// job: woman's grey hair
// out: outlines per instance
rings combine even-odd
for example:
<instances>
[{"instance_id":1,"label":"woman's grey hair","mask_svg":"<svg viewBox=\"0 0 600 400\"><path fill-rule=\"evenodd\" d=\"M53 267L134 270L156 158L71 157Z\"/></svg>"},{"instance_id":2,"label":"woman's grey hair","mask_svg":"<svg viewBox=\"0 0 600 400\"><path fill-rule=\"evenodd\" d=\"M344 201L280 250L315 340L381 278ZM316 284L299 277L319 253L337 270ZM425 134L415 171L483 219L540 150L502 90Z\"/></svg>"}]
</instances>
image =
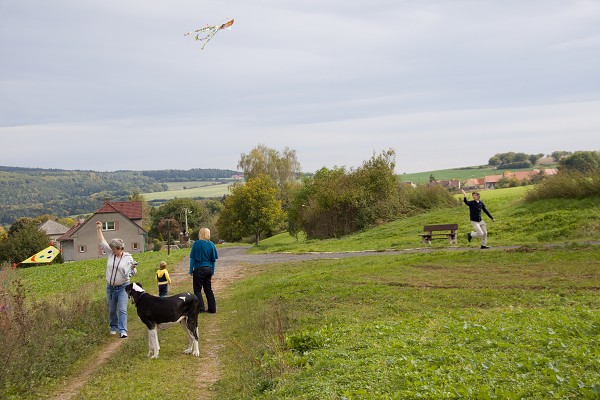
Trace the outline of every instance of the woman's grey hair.
<instances>
[{"instance_id":1,"label":"woman's grey hair","mask_svg":"<svg viewBox=\"0 0 600 400\"><path fill-rule=\"evenodd\" d=\"M122 239L116 238L114 239L112 239L109 243L109 247L112 249L124 249L124 242Z\"/></svg>"}]
</instances>

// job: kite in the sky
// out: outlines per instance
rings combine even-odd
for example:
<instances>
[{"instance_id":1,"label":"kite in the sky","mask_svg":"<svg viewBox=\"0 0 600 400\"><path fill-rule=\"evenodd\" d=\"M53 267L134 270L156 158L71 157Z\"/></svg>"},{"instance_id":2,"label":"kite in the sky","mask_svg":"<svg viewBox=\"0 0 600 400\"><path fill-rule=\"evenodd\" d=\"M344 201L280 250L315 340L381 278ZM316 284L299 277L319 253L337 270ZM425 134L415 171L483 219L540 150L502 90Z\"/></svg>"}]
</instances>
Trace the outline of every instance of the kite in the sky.
<instances>
[{"instance_id":1,"label":"kite in the sky","mask_svg":"<svg viewBox=\"0 0 600 400\"><path fill-rule=\"evenodd\" d=\"M55 246L50 246L45 249L39 252L25 260L21 262L21 264L26 263L48 263L52 261L60 252Z\"/></svg>"},{"instance_id":2,"label":"kite in the sky","mask_svg":"<svg viewBox=\"0 0 600 400\"><path fill-rule=\"evenodd\" d=\"M234 24L234 19L232 19L226 22L221 25L210 26L208 25L204 27L194 31L185 33L184 35L187 36L195 34L194 38L197 40L203 41L204 43L201 48L203 50L210 40L215 36L217 32L223 29L229 28Z\"/></svg>"}]
</instances>

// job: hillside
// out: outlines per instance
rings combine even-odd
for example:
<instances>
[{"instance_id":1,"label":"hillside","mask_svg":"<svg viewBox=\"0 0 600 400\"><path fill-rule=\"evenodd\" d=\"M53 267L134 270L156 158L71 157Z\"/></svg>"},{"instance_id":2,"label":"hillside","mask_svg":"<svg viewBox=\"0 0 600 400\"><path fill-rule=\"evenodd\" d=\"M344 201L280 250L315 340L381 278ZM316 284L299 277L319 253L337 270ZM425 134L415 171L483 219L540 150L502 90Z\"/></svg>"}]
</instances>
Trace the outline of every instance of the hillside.
<instances>
[{"instance_id":1,"label":"hillside","mask_svg":"<svg viewBox=\"0 0 600 400\"><path fill-rule=\"evenodd\" d=\"M10 225L19 217L34 217L46 214L52 214L58 217L85 214L95 211L102 203L103 199L124 200L133 193L157 192L169 190L166 182L198 180L216 180L229 178L240 173L232 170L204 169L147 171L126 171L104 172L73 170L26 168L0 166L0 225Z\"/></svg>"},{"instance_id":2,"label":"hillside","mask_svg":"<svg viewBox=\"0 0 600 400\"><path fill-rule=\"evenodd\" d=\"M25 326L40 334L32 338L17 334L3 350L13 358L4 357L6 374L0 377L0 396L7 394L26 399L40 398L42 394L65 393L65 378L76 378L88 372L89 366L105 363L84 378L77 398L101 399L127 385L126 398L205 398L207 393L215 398L242 399L370 398L598 398L600 370L597 365L600 321L598 287L600 272L592 261L600 256L599 245L600 227L582 223L600 217L597 197L586 199L556 199L525 203L522 198L528 188L521 187L482 192L483 199L498 222L490 224L492 250L480 250L462 236L457 246L450 246L442 240L431 246L420 244L417 234L425 223L453 221L468 229L466 206L432 211L389 223L338 239L297 242L287 234L261 241L260 251L306 253L300 254L243 254L243 248L218 246L219 258L213 279L219 312L199 317L200 360L180 353L185 337L177 327L160 331L162 357L151 362L145 356L148 347L147 330L130 307L130 335L126 342L111 340L106 330L103 269L104 259L9 271L31 288L31 300L43 302ZM188 250L175 250L168 259L165 252L145 252L135 259L141 264L136 279L155 294L154 270L159 260L167 259L174 279L173 292L192 288L186 263L179 265ZM65 295L63 287L72 287L78 312L58 313L68 302L56 303L54 295ZM98 358L116 343L123 343L106 362ZM171 378L157 385L155 377L168 370ZM131 371L143 371L132 382ZM319 259L311 251L347 253L321 253ZM25 351L31 346L39 350L33 353ZM60 342L62 352L53 351ZM207 368L194 369L199 363Z\"/></svg>"}]
</instances>

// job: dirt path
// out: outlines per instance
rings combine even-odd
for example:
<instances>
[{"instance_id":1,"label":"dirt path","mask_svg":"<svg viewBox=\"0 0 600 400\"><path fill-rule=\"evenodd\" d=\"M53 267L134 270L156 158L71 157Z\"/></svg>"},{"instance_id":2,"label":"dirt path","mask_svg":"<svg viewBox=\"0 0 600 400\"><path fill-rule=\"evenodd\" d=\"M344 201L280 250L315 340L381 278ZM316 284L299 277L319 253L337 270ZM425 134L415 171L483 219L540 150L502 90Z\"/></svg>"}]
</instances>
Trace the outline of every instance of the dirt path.
<instances>
[{"instance_id":1,"label":"dirt path","mask_svg":"<svg viewBox=\"0 0 600 400\"><path fill-rule=\"evenodd\" d=\"M335 259L360 256L370 256L415 253L425 253L442 250L449 251L459 250L464 251L465 247L421 248L392 251L369 251L334 253L274 254L264 254L250 255L246 252L249 247L226 247L219 249L219 258L215 275L213 279L213 287L218 307L227 287L233 282L251 273L259 272L261 268L243 268L244 265L261 265L282 262L289 262L319 259ZM199 362L202 366L196 381L202 395L201 399L210 399L214 397L214 384L220 379L221 367L219 351L222 346L218 340L220 331L218 313L216 314L202 314L199 325L200 341L200 358ZM117 340L110 343L98 351L96 356L91 357L87 366L83 368L81 373L68 379L62 386L62 391L51 398L55 400L70 400L76 397L84 386L104 364L120 347L125 341ZM185 257L170 274L174 291L177 286L191 287L191 278L189 274L189 258ZM518 246L503 246L504 249Z\"/></svg>"},{"instance_id":2,"label":"dirt path","mask_svg":"<svg viewBox=\"0 0 600 400\"><path fill-rule=\"evenodd\" d=\"M206 399L213 397L212 387L220 379L220 365L219 352L221 346L218 342L219 332L218 315L204 314L199 324L200 348L201 352L199 361L203 366L200 371L196 381ZM261 262L254 256L246 255L246 247L224 248L219 250L219 260L217 266L217 272L212 280L218 307L219 301L228 285L246 274L241 265L249 263L255 264ZM52 397L53 400L70 400L76 398L84 386L119 348L125 342L122 340L112 341L94 354L80 373L67 379L61 386L61 391ZM184 287L191 288L191 278L189 274L189 257L185 257L172 271L170 275L172 282L173 290L178 290ZM182 287L178 289L174 289L178 286Z\"/></svg>"}]
</instances>

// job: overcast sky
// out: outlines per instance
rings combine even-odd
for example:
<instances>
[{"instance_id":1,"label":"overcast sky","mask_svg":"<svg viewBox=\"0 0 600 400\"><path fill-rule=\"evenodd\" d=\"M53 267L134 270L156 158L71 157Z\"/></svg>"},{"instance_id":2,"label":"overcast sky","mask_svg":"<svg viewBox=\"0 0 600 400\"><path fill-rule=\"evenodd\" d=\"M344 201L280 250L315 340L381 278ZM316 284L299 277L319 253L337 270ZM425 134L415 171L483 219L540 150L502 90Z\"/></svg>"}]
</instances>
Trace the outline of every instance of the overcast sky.
<instances>
[{"instance_id":1,"label":"overcast sky","mask_svg":"<svg viewBox=\"0 0 600 400\"><path fill-rule=\"evenodd\" d=\"M498 152L550 153L556 150L600 150L600 1L536 0L412 0L0 0L0 165L104 171L207 168L237 169L239 157L260 143L278 150L295 149L303 170L310 173L322 167L355 167L381 150L396 149L396 172L415 172L483 164ZM220 31L202 51L201 43L182 34L207 25L220 24L235 17L233 29Z\"/></svg>"}]
</instances>

